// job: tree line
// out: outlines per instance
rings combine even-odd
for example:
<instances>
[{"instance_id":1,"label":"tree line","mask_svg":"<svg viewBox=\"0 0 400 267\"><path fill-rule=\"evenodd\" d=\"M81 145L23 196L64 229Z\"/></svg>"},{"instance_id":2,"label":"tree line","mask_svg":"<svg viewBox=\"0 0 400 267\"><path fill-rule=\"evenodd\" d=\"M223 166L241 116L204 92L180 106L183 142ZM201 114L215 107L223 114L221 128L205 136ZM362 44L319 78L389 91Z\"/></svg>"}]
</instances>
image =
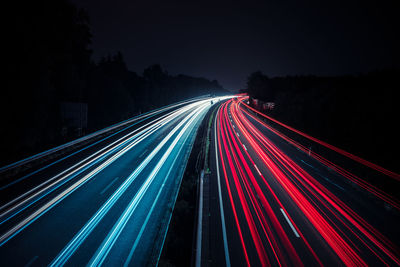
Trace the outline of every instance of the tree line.
<instances>
[{"instance_id":1,"label":"tree line","mask_svg":"<svg viewBox=\"0 0 400 267\"><path fill-rule=\"evenodd\" d=\"M8 25L7 38L3 41L6 45L3 64L6 68L2 87L1 108L2 127L0 144L2 149L0 166L65 142L78 136L74 133L66 133L62 131L64 123L60 109L61 102L85 103L88 109L86 134L143 112L187 98L212 93L226 92L217 82L183 75L170 75L158 65L147 67L141 75L131 71L127 68L121 53L106 56L97 62L92 59L90 21L87 12L64 0L40 0L21 3L14 2L7 6L6 12L13 15Z\"/></svg>"},{"instance_id":2,"label":"tree line","mask_svg":"<svg viewBox=\"0 0 400 267\"><path fill-rule=\"evenodd\" d=\"M399 79L400 69L386 69L364 74L331 77L303 76L270 77L260 72L254 72L248 78L246 91L251 97L262 101L275 103L274 109L264 111L281 121L320 139L395 171L399 172L398 158L397 153L399 149L398 130L399 113L398 108Z\"/></svg>"}]
</instances>

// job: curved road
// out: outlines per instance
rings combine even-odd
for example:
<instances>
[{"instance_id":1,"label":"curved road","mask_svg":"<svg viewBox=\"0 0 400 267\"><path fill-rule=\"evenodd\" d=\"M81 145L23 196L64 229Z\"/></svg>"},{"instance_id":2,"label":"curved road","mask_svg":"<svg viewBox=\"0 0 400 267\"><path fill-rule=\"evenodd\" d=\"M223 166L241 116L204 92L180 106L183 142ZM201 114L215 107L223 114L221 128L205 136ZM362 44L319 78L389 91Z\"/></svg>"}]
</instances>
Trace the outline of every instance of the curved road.
<instances>
[{"instance_id":1,"label":"curved road","mask_svg":"<svg viewBox=\"0 0 400 267\"><path fill-rule=\"evenodd\" d=\"M383 265L396 266L400 265L399 201L388 195L314 153L272 128L242 104L243 98L239 97L228 101L221 105L213 123L211 149L211 175L204 179L204 207L203 214L207 214L202 221L203 232L201 250L201 259L196 265L209 266L311 266L319 265L330 266L379 266Z\"/></svg>"},{"instance_id":2,"label":"curved road","mask_svg":"<svg viewBox=\"0 0 400 267\"><path fill-rule=\"evenodd\" d=\"M157 263L163 243L183 173L198 127L204 116L216 99L207 98L202 100L190 101L175 107L162 110L128 125L114 134L62 158L23 175L14 180L2 179L1 189L2 199L0 210L0 258L3 266L88 265L95 266L103 264L107 265L134 266Z\"/></svg>"}]
</instances>

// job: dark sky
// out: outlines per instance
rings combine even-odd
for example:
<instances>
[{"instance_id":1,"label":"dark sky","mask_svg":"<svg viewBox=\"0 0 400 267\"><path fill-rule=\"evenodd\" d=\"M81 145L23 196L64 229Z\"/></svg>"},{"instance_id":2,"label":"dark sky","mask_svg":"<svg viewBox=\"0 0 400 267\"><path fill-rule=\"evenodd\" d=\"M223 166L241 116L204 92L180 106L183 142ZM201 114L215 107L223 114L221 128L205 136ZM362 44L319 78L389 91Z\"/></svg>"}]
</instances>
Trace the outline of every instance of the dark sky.
<instances>
[{"instance_id":1,"label":"dark sky","mask_svg":"<svg viewBox=\"0 0 400 267\"><path fill-rule=\"evenodd\" d=\"M121 50L130 69L141 74L145 67L158 63L171 74L185 74L218 80L225 88L236 90L245 86L247 77L251 72L259 70L270 76L306 74L326 75L355 74L385 67L398 66L400 42L396 38L399 34L396 24L399 9L393 5L395 1L378 1L374 2L329 0L317 1L278 0L274 1L207 1L189 1L147 0L143 1L127 0L100 1L96 0L72 0L80 7L87 9L91 19L91 27L93 35L93 48L95 58Z\"/></svg>"}]
</instances>

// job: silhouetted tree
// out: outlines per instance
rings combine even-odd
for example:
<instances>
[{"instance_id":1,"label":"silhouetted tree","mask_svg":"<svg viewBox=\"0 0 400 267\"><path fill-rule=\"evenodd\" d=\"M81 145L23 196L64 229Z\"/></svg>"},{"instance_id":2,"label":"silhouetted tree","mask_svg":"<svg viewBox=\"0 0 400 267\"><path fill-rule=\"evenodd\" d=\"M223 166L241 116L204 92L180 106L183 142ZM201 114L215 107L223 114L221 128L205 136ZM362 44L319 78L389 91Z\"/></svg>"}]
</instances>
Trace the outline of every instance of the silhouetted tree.
<instances>
[{"instance_id":1,"label":"silhouetted tree","mask_svg":"<svg viewBox=\"0 0 400 267\"><path fill-rule=\"evenodd\" d=\"M13 15L13 19L9 22L10 34L7 38L4 64L8 69L3 81L1 111L2 121L7 127L2 128L1 147L9 153L2 153L1 162L32 154L39 146L42 150L59 142L59 134L61 126L60 119L59 102L66 99L77 101L85 98L86 76L90 61L90 51L88 47L91 36L89 31L87 14L66 1L60 0L39 0L41 1L13 2L8 4L6 12Z\"/></svg>"},{"instance_id":2,"label":"silhouetted tree","mask_svg":"<svg viewBox=\"0 0 400 267\"><path fill-rule=\"evenodd\" d=\"M247 91L250 96L265 101L275 100L275 109L268 112L274 117L312 135L370 160L393 170L398 170L398 165L395 154L398 148L396 124L398 113L396 109L397 94L400 87L400 71L395 69L373 72L365 75L329 77L303 76L293 76L269 78L259 72L251 74L249 78Z\"/></svg>"},{"instance_id":3,"label":"silhouetted tree","mask_svg":"<svg viewBox=\"0 0 400 267\"><path fill-rule=\"evenodd\" d=\"M263 74L259 71L253 73L248 77L247 84L247 89L250 95L251 95L255 98L262 98L266 100L267 101L274 101L275 95L275 89L270 86L269 79L266 75Z\"/></svg>"},{"instance_id":4,"label":"silhouetted tree","mask_svg":"<svg viewBox=\"0 0 400 267\"><path fill-rule=\"evenodd\" d=\"M88 47L91 41L91 35L89 27L89 17L85 11L74 6L66 0L40 0L21 3L16 2L6 11L15 16L10 25L10 35L6 40L7 47L4 64L7 70L2 91L0 115L3 123L7 127L2 127L0 145L5 152L0 155L0 166L13 161L51 147L76 137L62 134L63 120L60 110L62 102L82 102L88 104L88 131L93 131L154 108L187 98L209 93L224 92L223 88L215 81L181 75L171 76L158 65L154 65L145 69L142 77L128 70L121 52L104 57L97 63L91 61L91 52Z\"/></svg>"}]
</instances>

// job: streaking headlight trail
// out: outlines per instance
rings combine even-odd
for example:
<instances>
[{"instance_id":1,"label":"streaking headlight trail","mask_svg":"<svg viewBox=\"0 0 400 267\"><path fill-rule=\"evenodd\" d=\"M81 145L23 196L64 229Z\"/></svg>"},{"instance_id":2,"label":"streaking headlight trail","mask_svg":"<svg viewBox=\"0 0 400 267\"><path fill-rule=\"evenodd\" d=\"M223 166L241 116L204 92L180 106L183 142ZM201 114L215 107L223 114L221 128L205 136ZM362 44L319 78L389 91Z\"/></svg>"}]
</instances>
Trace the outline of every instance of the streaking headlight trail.
<instances>
[{"instance_id":1,"label":"streaking headlight trail","mask_svg":"<svg viewBox=\"0 0 400 267\"><path fill-rule=\"evenodd\" d=\"M15 265L36 264L58 266L66 264L77 265L87 264L92 265L110 264L115 265L128 265L132 263L143 265L157 259L162 247L161 242L167 230L170 217L182 175L198 128L203 118L213 104L224 98L202 97L155 111L119 126L123 128L110 138L103 138L94 145L85 147L70 157L66 156L53 165L48 165L16 182L8 185L1 190L10 190L27 186L25 192L11 199L0 207L0 255L6 265ZM6 257L14 252L17 245L21 257ZM40 183L34 180L39 175L49 177Z\"/></svg>"}]
</instances>

